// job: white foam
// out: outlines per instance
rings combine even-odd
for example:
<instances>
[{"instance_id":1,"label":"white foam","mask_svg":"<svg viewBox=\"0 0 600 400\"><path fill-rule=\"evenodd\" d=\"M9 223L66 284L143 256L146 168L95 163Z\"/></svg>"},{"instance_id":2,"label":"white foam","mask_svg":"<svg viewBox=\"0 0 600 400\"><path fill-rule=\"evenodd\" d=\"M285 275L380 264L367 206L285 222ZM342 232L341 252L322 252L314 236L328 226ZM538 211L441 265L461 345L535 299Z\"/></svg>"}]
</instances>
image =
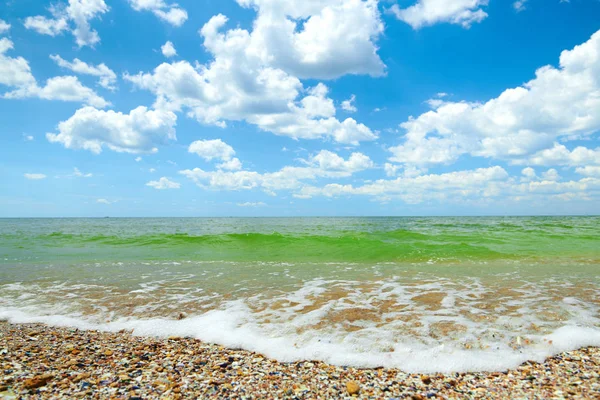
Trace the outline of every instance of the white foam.
<instances>
[{"instance_id":1,"label":"white foam","mask_svg":"<svg viewBox=\"0 0 600 400\"><path fill-rule=\"evenodd\" d=\"M259 325L243 301L230 302L225 309L211 311L179 321L160 318L148 319L123 318L108 323L104 323L76 316L57 314L37 315L14 308L0 308L0 318L13 323L41 323L56 326L117 332L123 329L132 330L135 335L162 337L176 336L191 337L234 348L241 348L257 352L284 362L315 359L338 365L351 365L359 367L396 367L408 372L420 373L474 371L498 371L513 368L528 360L541 362L548 356L586 346L600 346L600 329L570 325L561 327L550 334L539 338L538 344L514 350L505 346L483 350L467 350L451 343L429 345L409 340L396 344L393 352L375 351L378 347L373 339L377 338L384 343L393 332L378 331L372 328L360 334L349 334L342 338L333 334L324 333L318 336L302 337L293 334L280 327Z\"/></svg>"},{"instance_id":2,"label":"white foam","mask_svg":"<svg viewBox=\"0 0 600 400\"><path fill-rule=\"evenodd\" d=\"M498 276L492 282L476 277L443 278L427 272L405 273L396 268L383 277L360 276L361 281L352 280L354 272L346 275L347 264L331 266L311 274L323 277L303 280L296 278L285 280L267 274L235 280L243 289L232 288L230 281L236 268L195 269L193 275L176 271L158 271L151 275L130 277L122 287L101 279L95 284L56 280L51 284L29 282L0 285L0 318L16 323L37 322L51 325L110 331L134 330L134 334L159 337L187 336L222 345L256 351L282 361L316 359L335 364L362 367L397 367L409 372L443 372L499 370L515 367L527 360L541 361L553 354L589 345L600 346L600 306L582 289L560 292L563 281L529 283L514 275ZM416 297L428 293L445 294L438 307L434 307ZM439 323L454 324L461 329L444 336L440 334ZM182 310L190 316L182 321L171 319ZM352 320L343 320L344 312L354 308ZM217 286L231 288L226 297L216 290ZM94 315L81 316L81 312L91 307ZM368 312L378 315L376 322L368 319ZM300 277L306 273L298 267L294 272ZM367 310L365 319L356 318L363 310ZM512 289L507 292L496 292L498 287ZM328 321L332 315L337 317L336 322ZM557 300L556 293L564 293Z\"/></svg>"}]
</instances>

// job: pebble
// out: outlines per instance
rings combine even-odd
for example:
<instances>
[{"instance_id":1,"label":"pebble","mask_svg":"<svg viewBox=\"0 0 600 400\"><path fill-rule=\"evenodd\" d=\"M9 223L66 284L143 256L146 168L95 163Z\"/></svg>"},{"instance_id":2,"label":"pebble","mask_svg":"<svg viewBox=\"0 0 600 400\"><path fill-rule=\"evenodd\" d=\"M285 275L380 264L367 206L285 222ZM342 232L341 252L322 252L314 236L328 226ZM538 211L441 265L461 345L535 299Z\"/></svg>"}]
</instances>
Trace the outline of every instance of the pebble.
<instances>
[{"instance_id":1,"label":"pebble","mask_svg":"<svg viewBox=\"0 0 600 400\"><path fill-rule=\"evenodd\" d=\"M360 386L355 382L354 381L350 381L346 383L346 386L348 394L352 395L359 394L360 390Z\"/></svg>"},{"instance_id":2,"label":"pebble","mask_svg":"<svg viewBox=\"0 0 600 400\"><path fill-rule=\"evenodd\" d=\"M49 327L37 324L11 324L0 321L0 399L67 399L71 398L134 399L226 398L237 399L336 399L352 396L363 399L504 399L508 398L579 399L600 399L600 349L591 347L561 354L542 363L528 362L513 370L503 372L419 375L406 373L397 369L364 369L334 366L315 361L281 363L249 351L229 349L188 338L161 339L132 336L130 332L108 333Z\"/></svg>"}]
</instances>

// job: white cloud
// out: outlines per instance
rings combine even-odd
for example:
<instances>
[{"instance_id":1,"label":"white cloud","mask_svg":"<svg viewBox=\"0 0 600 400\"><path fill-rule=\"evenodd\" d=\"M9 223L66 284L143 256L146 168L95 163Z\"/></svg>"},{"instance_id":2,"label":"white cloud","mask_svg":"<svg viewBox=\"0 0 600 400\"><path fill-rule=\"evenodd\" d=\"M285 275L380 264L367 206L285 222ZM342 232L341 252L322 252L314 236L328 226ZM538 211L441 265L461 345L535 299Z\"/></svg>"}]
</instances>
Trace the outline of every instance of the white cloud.
<instances>
[{"instance_id":1,"label":"white cloud","mask_svg":"<svg viewBox=\"0 0 600 400\"><path fill-rule=\"evenodd\" d=\"M236 0L243 7L254 7L258 13L252 33L238 29L229 31L226 35L231 39L244 41L248 46L243 50L245 59L259 59L260 64L281 69L301 78L331 79L348 74L367 74L380 77L384 72L385 66L377 54L376 41L385 29L375 0L332 0L292 1L280 2L269 0ZM219 28L228 20L223 16L217 16L213 26L207 24L209 30L216 32L215 28ZM204 36L213 36L206 30ZM228 40L228 48L232 45L232 40Z\"/></svg>"},{"instance_id":2,"label":"white cloud","mask_svg":"<svg viewBox=\"0 0 600 400\"><path fill-rule=\"evenodd\" d=\"M152 173L156 172L156 169L155 168L151 168L148 170L151 174Z\"/></svg>"},{"instance_id":3,"label":"white cloud","mask_svg":"<svg viewBox=\"0 0 600 400\"><path fill-rule=\"evenodd\" d=\"M547 181L557 181L561 178L556 169L551 168L546 171L542 173L542 178Z\"/></svg>"},{"instance_id":4,"label":"white cloud","mask_svg":"<svg viewBox=\"0 0 600 400\"><path fill-rule=\"evenodd\" d=\"M384 168L384 170L387 176L390 177L395 177L397 174L399 168L401 168L401 166L390 164L392 163L385 163Z\"/></svg>"},{"instance_id":5,"label":"white cloud","mask_svg":"<svg viewBox=\"0 0 600 400\"><path fill-rule=\"evenodd\" d=\"M1 19L0 20L0 34L3 34L9 31L11 27L11 25L5 21Z\"/></svg>"},{"instance_id":6,"label":"white cloud","mask_svg":"<svg viewBox=\"0 0 600 400\"><path fill-rule=\"evenodd\" d=\"M504 181L508 178L508 174L502 167L483 168L474 170L452 172L441 174L422 175L414 177L400 177L393 180L380 180L358 187L350 185L330 184L321 188L305 186L296 197L307 198L318 196L334 197L344 195L363 195L372 196L382 199L398 198L409 204L416 204L431 199L440 200L448 198L455 199L476 196L491 196L496 193L495 183Z\"/></svg>"},{"instance_id":7,"label":"white cloud","mask_svg":"<svg viewBox=\"0 0 600 400\"><path fill-rule=\"evenodd\" d=\"M537 178L537 177L536 173L534 169L530 167L525 167L521 172L524 177L530 180L531 179L533 179Z\"/></svg>"},{"instance_id":8,"label":"white cloud","mask_svg":"<svg viewBox=\"0 0 600 400\"><path fill-rule=\"evenodd\" d=\"M218 159L224 161L230 160L235 154L235 150L229 145L219 139L214 140L201 140L191 143L188 149L189 153L194 153L201 157L207 161L211 161L214 159Z\"/></svg>"},{"instance_id":9,"label":"white cloud","mask_svg":"<svg viewBox=\"0 0 600 400\"><path fill-rule=\"evenodd\" d=\"M343 110L344 110L351 113L357 112L357 108L355 105L356 96L353 93L350 98L350 99L343 101L341 106Z\"/></svg>"},{"instance_id":10,"label":"white cloud","mask_svg":"<svg viewBox=\"0 0 600 400\"><path fill-rule=\"evenodd\" d=\"M263 202L246 202L244 203L237 203L237 206L242 207L262 207L267 205Z\"/></svg>"},{"instance_id":11,"label":"white cloud","mask_svg":"<svg viewBox=\"0 0 600 400\"><path fill-rule=\"evenodd\" d=\"M135 158L136 163L137 162L141 162L142 161L142 157L139 157L139 156Z\"/></svg>"},{"instance_id":12,"label":"white cloud","mask_svg":"<svg viewBox=\"0 0 600 400\"><path fill-rule=\"evenodd\" d=\"M191 143L188 149L189 153L194 153L201 157L207 161L219 160L223 162L215 166L219 169L229 170L233 171L242 169L242 164L239 159L234 157L236 153L232 147L219 139L214 140L201 140Z\"/></svg>"},{"instance_id":13,"label":"white cloud","mask_svg":"<svg viewBox=\"0 0 600 400\"><path fill-rule=\"evenodd\" d=\"M514 163L519 164L526 164L546 166L553 165L577 166L589 164L600 164L600 147L595 149L591 149L581 146L579 146L572 150L568 150L566 146L558 143L554 143L553 147L537 152L525 160L519 160Z\"/></svg>"},{"instance_id":14,"label":"white cloud","mask_svg":"<svg viewBox=\"0 0 600 400\"><path fill-rule=\"evenodd\" d=\"M382 202L388 202L392 200L400 200L407 204L436 203L480 206L493 204L504 205L508 202L522 202L539 204L554 201L588 201L600 198L600 179L592 177L584 178L578 181L562 181L556 170L551 169L543 173L540 179L532 168L526 168L522 171L523 177L519 180L512 177L500 166L479 169L427 175L405 176L390 180L383 179L357 186L334 183L319 187L304 185L294 195L294 197L306 199L318 196L332 197L349 196L368 196ZM579 171L585 176L596 176L596 170L591 168Z\"/></svg>"},{"instance_id":15,"label":"white cloud","mask_svg":"<svg viewBox=\"0 0 600 400\"><path fill-rule=\"evenodd\" d=\"M156 17L176 27L182 26L188 18L187 10L181 8L176 4L168 4L161 0L129 0L130 3L133 9L137 11L151 11Z\"/></svg>"},{"instance_id":16,"label":"white cloud","mask_svg":"<svg viewBox=\"0 0 600 400\"><path fill-rule=\"evenodd\" d=\"M13 42L6 38L0 38L0 84L11 87L26 87L36 85L36 81L31 72L29 64L24 58L20 57L13 58L6 55L5 53L14 48Z\"/></svg>"},{"instance_id":17,"label":"white cloud","mask_svg":"<svg viewBox=\"0 0 600 400\"><path fill-rule=\"evenodd\" d=\"M97 203L102 204L109 205L114 203L117 201L110 201L106 199L102 198L100 198L96 200Z\"/></svg>"},{"instance_id":18,"label":"white cloud","mask_svg":"<svg viewBox=\"0 0 600 400\"><path fill-rule=\"evenodd\" d=\"M600 31L592 36L589 41L561 54L559 67L546 66L537 70L535 78L522 86L504 91L500 96L484 103L446 102L435 110L410 119L400 126L406 130L404 143L390 149L393 155L390 160L395 162L420 165L437 164L450 164L464 154L483 157L505 159L515 163L544 164L544 152L558 150L565 153L562 145L555 145L556 139L569 140L588 136L600 130L600 82ZM586 153L590 151L582 148L577 152Z\"/></svg>"},{"instance_id":19,"label":"white cloud","mask_svg":"<svg viewBox=\"0 0 600 400\"><path fill-rule=\"evenodd\" d=\"M466 28L470 27L473 23L478 23L484 20L488 15L482 8L488 4L488 0L418 0L416 4L402 10L398 5L394 5L389 9L397 18L407 23L416 29L444 22L454 24L459 24Z\"/></svg>"},{"instance_id":20,"label":"white cloud","mask_svg":"<svg viewBox=\"0 0 600 400\"><path fill-rule=\"evenodd\" d=\"M173 57L177 55L176 49L171 41L167 41L164 45L161 46L161 51L164 56L168 58Z\"/></svg>"},{"instance_id":21,"label":"white cloud","mask_svg":"<svg viewBox=\"0 0 600 400\"><path fill-rule=\"evenodd\" d=\"M33 30L41 34L50 36L54 37L60 34L64 31L68 29L68 23L67 19L59 17L55 19L51 18L47 18L43 16L37 16L33 17L27 17L24 22L25 29Z\"/></svg>"},{"instance_id":22,"label":"white cloud","mask_svg":"<svg viewBox=\"0 0 600 400\"><path fill-rule=\"evenodd\" d=\"M22 87L10 92L4 94L4 97L10 99L37 98L48 100L56 100L65 101L82 102L95 107L103 108L111 104L99 96L91 89L83 85L76 77L70 76L62 76L48 79L45 86L41 87L35 85Z\"/></svg>"},{"instance_id":23,"label":"white cloud","mask_svg":"<svg viewBox=\"0 0 600 400\"><path fill-rule=\"evenodd\" d=\"M352 153L347 160L334 153L324 150L302 162L307 165L303 167L287 166L276 172L262 174L252 171L237 171L233 172L221 170L213 171L205 171L199 168L180 171L181 174L192 180L200 187L221 190L246 190L259 188L269 194L274 194L274 190L296 190L303 186L305 181L313 181L320 178L344 178L349 177L356 173L373 167L374 165L370 158L361 153Z\"/></svg>"},{"instance_id":24,"label":"white cloud","mask_svg":"<svg viewBox=\"0 0 600 400\"><path fill-rule=\"evenodd\" d=\"M139 106L128 114L124 114L120 112L99 110L92 107L84 107L76 111L74 115L67 120L58 124L58 133L47 133L46 138L53 143L61 143L65 148L90 150L94 153L100 153L104 146L116 152L141 153L150 153L158 151L156 146L165 143L169 140L176 140L175 128L177 117L171 111L157 110L149 110L145 107Z\"/></svg>"},{"instance_id":25,"label":"white cloud","mask_svg":"<svg viewBox=\"0 0 600 400\"><path fill-rule=\"evenodd\" d=\"M71 63L63 59L58 55L50 55L50 58L57 63L60 67L68 69L76 73L81 74L94 76L99 78L99 85L109 90L114 90L117 77L115 73L103 63L96 66L88 64L76 58Z\"/></svg>"},{"instance_id":26,"label":"white cloud","mask_svg":"<svg viewBox=\"0 0 600 400\"><path fill-rule=\"evenodd\" d=\"M30 135L23 134L23 138L24 140L29 142L30 141L34 141L34 136Z\"/></svg>"},{"instance_id":27,"label":"white cloud","mask_svg":"<svg viewBox=\"0 0 600 400\"><path fill-rule=\"evenodd\" d=\"M295 138L313 139L328 137L342 143L357 144L361 141L376 139L377 135L364 125L350 118L342 122L334 118L335 108L331 99L326 97L328 90L322 83L308 90L303 98L297 99L304 89L300 81L280 70L265 68L255 71L244 67L244 62L233 59L217 59L207 70L202 67L195 68L186 61L182 61L171 64L164 63L157 67L152 74L125 75L125 79L129 80L139 87L152 91L157 97L156 108L166 108L177 111L184 107L189 109L189 113L201 122L225 127L225 120L244 120L276 134Z\"/></svg>"},{"instance_id":28,"label":"white cloud","mask_svg":"<svg viewBox=\"0 0 600 400\"><path fill-rule=\"evenodd\" d=\"M513 7L517 13L525 10L526 8L526 4L528 0L518 0L513 3Z\"/></svg>"},{"instance_id":29,"label":"white cloud","mask_svg":"<svg viewBox=\"0 0 600 400\"><path fill-rule=\"evenodd\" d=\"M172 181L165 177L161 177L158 181L150 181L145 185L154 188L158 190L177 189L179 189L181 185L179 183Z\"/></svg>"},{"instance_id":30,"label":"white cloud","mask_svg":"<svg viewBox=\"0 0 600 400\"><path fill-rule=\"evenodd\" d=\"M4 54L13 48L13 42L3 37L0 41L0 85L11 86L14 90L1 95L1 97L13 99L28 98L36 97L40 99L83 102L98 107L105 107L110 104L101 97L96 94L93 90L82 85L76 77L68 76L56 77L48 79L45 86L40 87L32 74L28 61L21 57L10 57Z\"/></svg>"},{"instance_id":31,"label":"white cloud","mask_svg":"<svg viewBox=\"0 0 600 400\"><path fill-rule=\"evenodd\" d=\"M584 167L576 168L577 173L585 176L594 177L600 178L600 166L588 166Z\"/></svg>"},{"instance_id":32,"label":"white cloud","mask_svg":"<svg viewBox=\"0 0 600 400\"><path fill-rule=\"evenodd\" d=\"M47 177L45 174L35 173L25 173L24 176L26 179L31 180L42 180L46 178Z\"/></svg>"},{"instance_id":33,"label":"white cloud","mask_svg":"<svg viewBox=\"0 0 600 400\"><path fill-rule=\"evenodd\" d=\"M90 21L108 12L109 8L103 0L69 0L67 7L62 7L54 6L49 9L54 18L49 18L42 16L27 17L24 22L24 26L28 29L32 29L41 34L52 36L56 36L69 28L76 39L76 42L79 47L88 46L93 46L101 41L97 32L91 28ZM73 27L68 26L70 21L73 25Z\"/></svg>"},{"instance_id":34,"label":"white cloud","mask_svg":"<svg viewBox=\"0 0 600 400\"><path fill-rule=\"evenodd\" d=\"M224 127L228 121L245 121L269 132L294 138L329 138L344 143L357 144L361 141L377 139L377 135L364 125L350 118L343 121L336 119L334 101L328 97L328 89L322 82L311 88L305 88L299 78L333 78L348 74L361 74L382 75L384 67L378 56L374 42L383 29L375 0L327 0L305 3L276 3L260 0L239 0L240 5L257 8L258 13L251 32L239 28L222 31L228 20L223 14L212 17L199 32L204 38L204 46L214 59L208 64L194 66L185 61L161 64L150 73L125 74L125 78L139 87L150 91L157 96L155 107L187 112L202 123Z\"/></svg>"},{"instance_id":35,"label":"white cloud","mask_svg":"<svg viewBox=\"0 0 600 400\"><path fill-rule=\"evenodd\" d=\"M241 161L237 158L232 158L232 159L216 165L217 169L232 170L230 171L240 170L242 169L242 165Z\"/></svg>"},{"instance_id":36,"label":"white cloud","mask_svg":"<svg viewBox=\"0 0 600 400\"><path fill-rule=\"evenodd\" d=\"M74 169L73 175L74 177L85 178L89 178L93 177L93 174L91 173L84 173L80 171L76 166Z\"/></svg>"},{"instance_id":37,"label":"white cloud","mask_svg":"<svg viewBox=\"0 0 600 400\"><path fill-rule=\"evenodd\" d=\"M434 98L428 99L425 103L429 105L434 110L448 103L442 99L448 96L448 94L446 93L441 92L436 94Z\"/></svg>"}]
</instances>

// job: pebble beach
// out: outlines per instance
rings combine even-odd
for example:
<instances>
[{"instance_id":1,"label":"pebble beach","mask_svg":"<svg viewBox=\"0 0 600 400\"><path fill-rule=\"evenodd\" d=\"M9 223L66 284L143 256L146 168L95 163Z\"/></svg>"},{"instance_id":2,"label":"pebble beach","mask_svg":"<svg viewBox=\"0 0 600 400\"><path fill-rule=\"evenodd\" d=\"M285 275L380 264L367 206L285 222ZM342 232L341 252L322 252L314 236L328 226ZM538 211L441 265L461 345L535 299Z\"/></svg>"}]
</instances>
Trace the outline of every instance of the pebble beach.
<instances>
[{"instance_id":1,"label":"pebble beach","mask_svg":"<svg viewBox=\"0 0 600 400\"><path fill-rule=\"evenodd\" d=\"M281 363L256 353L209 344L195 339L174 337L165 339L135 336L126 331L115 333L59 328L36 324L12 324L3 321L0 325L0 357L3 373L0 382L0 399L39 398L148 399L212 398L250 399L328 399L351 398L378 399L388 398L409 399L494 399L498 398L525 399L600 399L600 349L591 347L560 354L548 359L543 363L527 362L515 369L502 372L438 374L428 375L408 374L396 369L361 369L331 365L315 361Z\"/></svg>"}]
</instances>

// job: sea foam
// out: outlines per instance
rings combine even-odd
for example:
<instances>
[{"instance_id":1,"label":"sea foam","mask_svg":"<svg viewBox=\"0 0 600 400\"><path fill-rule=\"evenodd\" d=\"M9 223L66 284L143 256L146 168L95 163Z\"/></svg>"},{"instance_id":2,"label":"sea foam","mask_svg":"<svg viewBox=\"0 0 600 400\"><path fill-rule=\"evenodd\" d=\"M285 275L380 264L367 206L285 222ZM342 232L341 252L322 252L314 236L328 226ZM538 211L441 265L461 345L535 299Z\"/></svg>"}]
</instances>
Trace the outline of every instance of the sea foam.
<instances>
[{"instance_id":1,"label":"sea foam","mask_svg":"<svg viewBox=\"0 0 600 400\"><path fill-rule=\"evenodd\" d=\"M486 371L501 371L515 367L528 360L541 362L547 357L566 351L588 346L600 346L600 329L573 325L565 325L546 335L536 337L528 336L537 344L515 348L504 346L490 347L486 349L466 349L458 343L451 341L434 344L425 344L415 340L397 341L393 351L383 352L379 350L378 340L386 338L391 332L369 328L369 335L353 341L351 335L345 337L324 333L310 337L283 332L279 327L260 324L253 316L251 311L243 302L237 301L229 304L226 308L179 320L160 318L122 318L107 322L98 321L90 317L47 313L43 315L27 310L15 308L0 308L0 319L15 323L41 323L53 326L70 327L86 330L96 330L114 332L130 329L134 335L164 338L173 336L190 337L232 348L239 348L260 353L285 363L304 360L318 360L337 365L361 367L392 367L415 373Z\"/></svg>"}]
</instances>

